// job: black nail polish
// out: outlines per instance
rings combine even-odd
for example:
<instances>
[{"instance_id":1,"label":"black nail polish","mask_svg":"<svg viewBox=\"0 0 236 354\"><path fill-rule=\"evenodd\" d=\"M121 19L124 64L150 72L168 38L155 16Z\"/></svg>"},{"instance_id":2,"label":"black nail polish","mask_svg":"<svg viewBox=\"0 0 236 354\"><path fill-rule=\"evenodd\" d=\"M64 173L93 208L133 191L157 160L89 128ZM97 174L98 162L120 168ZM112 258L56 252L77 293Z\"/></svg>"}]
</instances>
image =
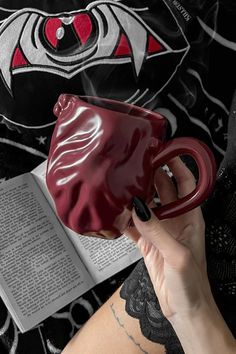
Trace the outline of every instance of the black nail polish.
<instances>
[{"instance_id":1,"label":"black nail polish","mask_svg":"<svg viewBox=\"0 0 236 354\"><path fill-rule=\"evenodd\" d=\"M139 219L144 222L148 221L151 217L151 213L149 209L145 203L142 199L138 197L134 197L133 199L133 203L135 211Z\"/></svg>"}]
</instances>

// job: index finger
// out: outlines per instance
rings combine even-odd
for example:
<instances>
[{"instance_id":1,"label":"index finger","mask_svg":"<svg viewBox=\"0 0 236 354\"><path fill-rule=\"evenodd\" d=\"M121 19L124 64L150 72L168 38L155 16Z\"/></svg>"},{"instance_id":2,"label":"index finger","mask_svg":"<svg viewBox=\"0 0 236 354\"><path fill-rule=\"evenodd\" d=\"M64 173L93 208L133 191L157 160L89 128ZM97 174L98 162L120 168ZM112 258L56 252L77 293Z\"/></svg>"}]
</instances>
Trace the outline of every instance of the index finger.
<instances>
[{"instance_id":1,"label":"index finger","mask_svg":"<svg viewBox=\"0 0 236 354\"><path fill-rule=\"evenodd\" d=\"M181 198L191 193L196 187L196 181L194 176L192 173L182 160L178 157L172 159L168 162L168 166L169 166L171 171L173 174L176 181L178 193L178 197ZM202 218L202 215L201 210L199 207L189 212L195 213L200 219L201 222Z\"/></svg>"},{"instance_id":2,"label":"index finger","mask_svg":"<svg viewBox=\"0 0 236 354\"><path fill-rule=\"evenodd\" d=\"M178 197L181 198L192 192L196 187L196 183L195 178L192 173L189 169L179 157L176 157L168 162L168 166L170 167L171 171L173 174L177 184L178 193Z\"/></svg>"}]
</instances>

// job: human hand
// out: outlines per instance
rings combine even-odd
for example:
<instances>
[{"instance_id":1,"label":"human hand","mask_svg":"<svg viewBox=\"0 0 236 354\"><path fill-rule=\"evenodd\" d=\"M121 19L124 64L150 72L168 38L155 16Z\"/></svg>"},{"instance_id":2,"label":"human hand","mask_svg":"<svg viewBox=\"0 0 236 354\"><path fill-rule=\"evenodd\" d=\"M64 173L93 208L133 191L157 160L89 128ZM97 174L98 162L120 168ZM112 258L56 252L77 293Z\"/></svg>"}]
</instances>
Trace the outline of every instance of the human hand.
<instances>
[{"instance_id":1,"label":"human hand","mask_svg":"<svg viewBox=\"0 0 236 354\"><path fill-rule=\"evenodd\" d=\"M202 216L201 209L197 208L187 213L175 218L159 221L156 217L139 198L134 198L134 203L133 220L136 228L130 228L126 230L125 234L132 238L137 244L142 254L161 307L163 314L172 324L177 318L190 317L195 313L211 299L211 293L206 270L205 245L204 236L205 228L204 221ZM179 158L175 158L169 162L169 166L175 178L177 185L177 189L168 175L162 169L158 170L156 181L156 187L162 204L164 205L188 194L195 188L195 180L191 172ZM147 221L141 221L140 218Z\"/></svg>"}]
</instances>

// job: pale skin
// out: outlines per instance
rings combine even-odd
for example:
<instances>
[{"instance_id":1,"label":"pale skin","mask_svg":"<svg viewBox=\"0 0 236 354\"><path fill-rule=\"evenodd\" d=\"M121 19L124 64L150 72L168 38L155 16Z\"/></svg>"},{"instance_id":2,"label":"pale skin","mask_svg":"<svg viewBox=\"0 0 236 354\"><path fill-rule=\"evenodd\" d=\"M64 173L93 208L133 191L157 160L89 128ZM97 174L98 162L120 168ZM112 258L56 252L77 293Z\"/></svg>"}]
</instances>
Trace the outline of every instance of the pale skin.
<instances>
[{"instance_id":1,"label":"pale skin","mask_svg":"<svg viewBox=\"0 0 236 354\"><path fill-rule=\"evenodd\" d=\"M149 221L142 222L133 210L133 219L135 227L127 230L126 234L136 242L143 256L163 313L173 326L186 354L231 354L236 353L236 347L234 338L222 317L214 301L207 278L204 237L204 222L200 207L173 219L159 221L152 212ZM95 354L146 353L160 354L165 353L164 347L145 338L141 333L138 320L131 317L125 312L125 301L120 298L119 288L114 294L92 317L72 339L63 351L63 354ZM170 161L169 166L175 177L177 185L177 190L170 178L160 169L157 174L156 187L162 204L166 204L191 192L195 187L195 181L193 176L180 159L176 158Z\"/></svg>"}]
</instances>

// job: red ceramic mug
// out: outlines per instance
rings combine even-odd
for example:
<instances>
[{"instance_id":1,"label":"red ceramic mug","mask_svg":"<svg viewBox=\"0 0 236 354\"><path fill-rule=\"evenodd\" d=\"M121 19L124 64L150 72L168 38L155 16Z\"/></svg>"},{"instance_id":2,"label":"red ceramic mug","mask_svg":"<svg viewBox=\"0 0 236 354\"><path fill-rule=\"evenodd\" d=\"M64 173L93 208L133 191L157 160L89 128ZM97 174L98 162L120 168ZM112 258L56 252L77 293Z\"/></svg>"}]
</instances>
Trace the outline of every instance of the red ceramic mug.
<instances>
[{"instance_id":1,"label":"red ceramic mug","mask_svg":"<svg viewBox=\"0 0 236 354\"><path fill-rule=\"evenodd\" d=\"M165 141L167 120L158 113L122 102L94 97L80 97L72 95L62 94L54 108L54 113L58 117L51 143L47 167L46 180L48 188L54 200L58 215L65 225L80 234L103 237L111 239L118 237L124 232L130 220L133 196L138 196L148 202L154 197L155 191L153 179L156 169L165 164L173 157L186 154L192 156L197 164L199 171L199 179L196 188L188 195L176 201L154 209L159 219L174 217L188 211L202 203L211 191L214 183L216 169L213 155L207 146L194 138L177 138L169 141Z\"/></svg>"}]
</instances>

